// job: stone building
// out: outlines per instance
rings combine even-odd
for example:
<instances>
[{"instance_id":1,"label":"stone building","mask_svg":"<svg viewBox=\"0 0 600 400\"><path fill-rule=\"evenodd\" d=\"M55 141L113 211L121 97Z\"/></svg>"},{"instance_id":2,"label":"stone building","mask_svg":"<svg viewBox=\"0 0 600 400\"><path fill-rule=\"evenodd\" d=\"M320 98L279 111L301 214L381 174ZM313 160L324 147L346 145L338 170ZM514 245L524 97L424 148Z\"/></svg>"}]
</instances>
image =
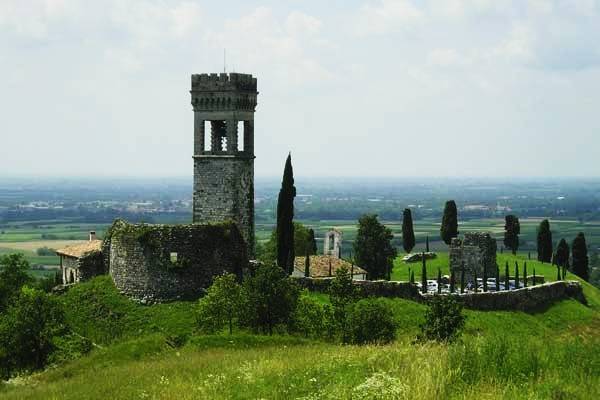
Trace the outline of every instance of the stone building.
<instances>
[{"instance_id":1,"label":"stone building","mask_svg":"<svg viewBox=\"0 0 600 400\"><path fill-rule=\"evenodd\" d=\"M235 223L175 225L162 225L130 224L120 220L115 222L109 231L106 239L109 255L107 268L116 286L120 292L136 300L144 302L156 302L183 299L194 299L200 297L216 275L227 273L233 273L241 279L248 262L246 243Z\"/></svg>"},{"instance_id":2,"label":"stone building","mask_svg":"<svg viewBox=\"0 0 600 400\"><path fill-rule=\"evenodd\" d=\"M231 220L238 224L241 232L247 244L249 256L254 256L254 114L257 103L257 79L248 74L223 73L219 74L196 74L191 76L191 101L194 113L194 172L193 223L211 223Z\"/></svg>"},{"instance_id":3,"label":"stone building","mask_svg":"<svg viewBox=\"0 0 600 400\"><path fill-rule=\"evenodd\" d=\"M367 275L367 271L345 260L336 257L324 255L309 256L310 265L309 266L309 277L314 278L322 278L335 276L336 271L345 266L351 274L353 280L366 280ZM294 269L292 273L293 277L305 277L305 257L295 257L294 264Z\"/></svg>"},{"instance_id":4,"label":"stone building","mask_svg":"<svg viewBox=\"0 0 600 400\"><path fill-rule=\"evenodd\" d=\"M478 278L483 278L485 267L489 278L495 276L497 265L496 257L497 247L496 240L492 237L490 233L476 232L469 232L464 234L464 239L454 238L451 243L449 252L450 268L454 271L457 282L460 278L461 270L464 264L465 272L465 277L467 282L473 282L475 272Z\"/></svg>"},{"instance_id":5,"label":"stone building","mask_svg":"<svg viewBox=\"0 0 600 400\"><path fill-rule=\"evenodd\" d=\"M100 275L105 273L102 255L101 251L102 241L96 239L95 232L91 231L89 236L89 240L80 244L72 245L56 250L56 254L60 257L60 266L63 284L69 284L81 282L90 279L95 276Z\"/></svg>"},{"instance_id":6,"label":"stone building","mask_svg":"<svg viewBox=\"0 0 600 400\"><path fill-rule=\"evenodd\" d=\"M341 258L342 240L342 233L340 230L333 228L325 234L324 240L323 253L324 255L329 256L336 258Z\"/></svg>"}]
</instances>

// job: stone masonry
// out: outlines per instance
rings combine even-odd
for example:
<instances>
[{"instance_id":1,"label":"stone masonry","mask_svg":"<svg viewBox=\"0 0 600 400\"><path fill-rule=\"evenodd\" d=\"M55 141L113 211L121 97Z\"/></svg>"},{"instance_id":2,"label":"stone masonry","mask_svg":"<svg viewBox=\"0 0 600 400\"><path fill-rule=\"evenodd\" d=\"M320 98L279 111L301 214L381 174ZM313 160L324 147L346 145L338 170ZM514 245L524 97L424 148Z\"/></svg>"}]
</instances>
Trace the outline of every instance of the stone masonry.
<instances>
[{"instance_id":1,"label":"stone masonry","mask_svg":"<svg viewBox=\"0 0 600 400\"><path fill-rule=\"evenodd\" d=\"M337 229L332 229L326 233L324 238L323 255L330 256L336 258L340 258L340 251L342 244L342 232Z\"/></svg>"},{"instance_id":2,"label":"stone masonry","mask_svg":"<svg viewBox=\"0 0 600 400\"><path fill-rule=\"evenodd\" d=\"M464 234L464 239L454 238L451 243L449 252L450 266L456 277L456 282L460 282L461 270L464 264L465 272L465 278L467 282L472 282L476 271L477 278L483 278L484 270L484 265L487 270L487 276L491 277L495 276L497 266L496 259L497 246L496 241L489 233L475 232L469 232Z\"/></svg>"},{"instance_id":3,"label":"stone masonry","mask_svg":"<svg viewBox=\"0 0 600 400\"><path fill-rule=\"evenodd\" d=\"M246 243L249 256L254 256L254 114L257 101L257 80L249 74L223 73L219 74L194 74L191 79L191 101L194 112L194 172L193 223L210 223L226 221L232 221L237 224ZM243 142L239 140L239 127L243 127Z\"/></svg>"},{"instance_id":4,"label":"stone masonry","mask_svg":"<svg viewBox=\"0 0 600 400\"><path fill-rule=\"evenodd\" d=\"M118 220L111 229L108 238L109 260L108 271L120 292L136 300L147 303L184 299L196 299L211 285L214 276L225 273L235 273L241 281L244 268L248 265L248 261L246 244L236 224L230 223L203 225L198 224L184 225L159 225L131 224Z\"/></svg>"}]
</instances>

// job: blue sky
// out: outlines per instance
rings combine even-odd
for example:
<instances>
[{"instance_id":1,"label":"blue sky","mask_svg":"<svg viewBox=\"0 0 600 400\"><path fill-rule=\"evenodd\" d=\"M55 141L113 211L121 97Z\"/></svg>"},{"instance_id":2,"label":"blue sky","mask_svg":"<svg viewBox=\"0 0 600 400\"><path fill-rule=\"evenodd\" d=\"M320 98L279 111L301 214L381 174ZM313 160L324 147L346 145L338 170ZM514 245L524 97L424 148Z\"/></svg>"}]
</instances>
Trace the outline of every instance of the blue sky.
<instances>
[{"instance_id":1,"label":"blue sky","mask_svg":"<svg viewBox=\"0 0 600 400\"><path fill-rule=\"evenodd\" d=\"M192 113L188 94L191 73L223 71L223 48L227 49L227 69L257 75L260 94L256 117L256 175L280 176L287 151L291 151L297 175L418 177L423 176L598 176L600 168L600 0L461 0L433 1L399 0L267 1L150 1L1 0L0 9L0 175L107 176L184 176L192 174Z\"/></svg>"}]
</instances>

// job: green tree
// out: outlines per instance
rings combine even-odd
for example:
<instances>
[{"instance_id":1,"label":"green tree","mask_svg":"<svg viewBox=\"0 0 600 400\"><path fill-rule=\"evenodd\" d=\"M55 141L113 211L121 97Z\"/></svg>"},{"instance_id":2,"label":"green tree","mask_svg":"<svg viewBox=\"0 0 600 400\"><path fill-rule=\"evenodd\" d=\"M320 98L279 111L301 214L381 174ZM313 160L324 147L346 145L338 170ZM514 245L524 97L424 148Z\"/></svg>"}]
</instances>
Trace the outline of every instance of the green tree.
<instances>
[{"instance_id":1,"label":"green tree","mask_svg":"<svg viewBox=\"0 0 600 400\"><path fill-rule=\"evenodd\" d=\"M428 252L430 252L429 237L430 236L426 236L426 252L430 253Z\"/></svg>"},{"instance_id":2,"label":"green tree","mask_svg":"<svg viewBox=\"0 0 600 400\"><path fill-rule=\"evenodd\" d=\"M515 289L519 289L519 269L518 262L515 261L515 272L514 277L515 285Z\"/></svg>"},{"instance_id":3,"label":"green tree","mask_svg":"<svg viewBox=\"0 0 600 400\"><path fill-rule=\"evenodd\" d=\"M238 317L242 303L241 290L241 286L237 283L235 274L226 274L215 277L212 285L208 288L206 295L199 300L196 318L199 329L204 332L213 333L221 331L227 326L230 334L232 334L234 323Z\"/></svg>"},{"instance_id":4,"label":"green tree","mask_svg":"<svg viewBox=\"0 0 600 400\"><path fill-rule=\"evenodd\" d=\"M523 281L524 287L526 287L528 286L527 275L527 262L524 262L523 273Z\"/></svg>"},{"instance_id":5,"label":"green tree","mask_svg":"<svg viewBox=\"0 0 600 400\"><path fill-rule=\"evenodd\" d=\"M410 253L414 247L416 242L415 237L412 216L411 210L408 208L406 208L403 213L402 230L402 239L403 247L406 253Z\"/></svg>"},{"instance_id":6,"label":"green tree","mask_svg":"<svg viewBox=\"0 0 600 400\"><path fill-rule=\"evenodd\" d=\"M49 356L56 347L56 339L66 332L63 313L57 300L41 291L24 286L17 297L0 319L0 374L3 378L7 378L19 372L43 369Z\"/></svg>"},{"instance_id":7,"label":"green tree","mask_svg":"<svg viewBox=\"0 0 600 400\"><path fill-rule=\"evenodd\" d=\"M393 261L397 254L396 250L392 245L393 234L391 230L379 222L376 215L363 215L359 220L359 225L357 235L353 245L356 263L367 271L368 275L368 279L389 279L390 277Z\"/></svg>"},{"instance_id":8,"label":"green tree","mask_svg":"<svg viewBox=\"0 0 600 400\"><path fill-rule=\"evenodd\" d=\"M429 306L425 315L425 322L420 326L421 332L417 338L422 341L431 340L441 342L450 342L457 338L465 322L465 317L462 312L462 305L456 296L444 296L434 295L428 304Z\"/></svg>"},{"instance_id":9,"label":"green tree","mask_svg":"<svg viewBox=\"0 0 600 400\"><path fill-rule=\"evenodd\" d=\"M289 154L286 160L281 188L278 196L277 213L277 265L289 274L291 274L293 270L295 254L294 231L293 221L294 213L294 199L296 195L296 189L294 185L293 169L291 162L291 154Z\"/></svg>"},{"instance_id":10,"label":"green tree","mask_svg":"<svg viewBox=\"0 0 600 400\"><path fill-rule=\"evenodd\" d=\"M361 299L351 307L348 318L348 323L350 343L361 344L371 343L376 344L385 344L391 342L395 339L397 327L389 300L378 298Z\"/></svg>"},{"instance_id":11,"label":"green tree","mask_svg":"<svg viewBox=\"0 0 600 400\"><path fill-rule=\"evenodd\" d=\"M505 290L510 290L510 283L509 266L508 261L506 261L505 268Z\"/></svg>"},{"instance_id":12,"label":"green tree","mask_svg":"<svg viewBox=\"0 0 600 400\"><path fill-rule=\"evenodd\" d=\"M437 285L437 290L438 294L441 294L442 283L441 274L441 269L439 268L438 267Z\"/></svg>"},{"instance_id":13,"label":"green tree","mask_svg":"<svg viewBox=\"0 0 600 400\"><path fill-rule=\"evenodd\" d=\"M549 221L545 218L540 224L537 233L537 246L538 260L542 262L551 262L553 253L552 234L550 227Z\"/></svg>"},{"instance_id":14,"label":"green tree","mask_svg":"<svg viewBox=\"0 0 600 400\"><path fill-rule=\"evenodd\" d=\"M464 261L463 264L461 266L460 287L460 292L461 294L464 293L465 285L465 268Z\"/></svg>"},{"instance_id":15,"label":"green tree","mask_svg":"<svg viewBox=\"0 0 600 400\"><path fill-rule=\"evenodd\" d=\"M500 266L496 265L496 269L495 284L496 291L500 291L500 276L499 267Z\"/></svg>"},{"instance_id":16,"label":"green tree","mask_svg":"<svg viewBox=\"0 0 600 400\"><path fill-rule=\"evenodd\" d=\"M483 268L483 280L482 278L483 291L486 292L488 291L488 286L487 282L488 278L487 263L484 263Z\"/></svg>"},{"instance_id":17,"label":"green tree","mask_svg":"<svg viewBox=\"0 0 600 400\"><path fill-rule=\"evenodd\" d=\"M589 265L588 252L587 245L584 233L580 232L573 241L571 248L572 248L572 272L587 282L589 279Z\"/></svg>"},{"instance_id":18,"label":"green tree","mask_svg":"<svg viewBox=\"0 0 600 400\"><path fill-rule=\"evenodd\" d=\"M313 337L317 338L321 337L324 330L325 316L323 306L312 296L307 293L303 293L299 298L298 303L293 313L292 324L292 331L299 333L306 337Z\"/></svg>"},{"instance_id":19,"label":"green tree","mask_svg":"<svg viewBox=\"0 0 600 400\"><path fill-rule=\"evenodd\" d=\"M306 277L310 277L310 257L308 249L307 250L305 258L305 267L304 276Z\"/></svg>"},{"instance_id":20,"label":"green tree","mask_svg":"<svg viewBox=\"0 0 600 400\"><path fill-rule=\"evenodd\" d=\"M311 249L311 255L316 254L316 243L314 240L314 231L310 229L298 222L293 222L294 232L294 255L305 255L307 246ZM277 229L274 229L271 233L269 240L262 244L259 243L256 250L257 255L257 259L266 264L271 264L276 263L277 255ZM312 233L312 243L311 240L311 231Z\"/></svg>"},{"instance_id":21,"label":"green tree","mask_svg":"<svg viewBox=\"0 0 600 400\"><path fill-rule=\"evenodd\" d=\"M451 267L450 270L450 292L451 294L455 292L455 273L453 269Z\"/></svg>"},{"instance_id":22,"label":"green tree","mask_svg":"<svg viewBox=\"0 0 600 400\"><path fill-rule=\"evenodd\" d=\"M296 307L299 295L299 290L297 286L283 269L270 265L260 265L254 275L246 278L242 286L243 311L240 317L242 324L249 327L255 331L272 334L275 327L279 325L289 326L292 314Z\"/></svg>"},{"instance_id":23,"label":"green tree","mask_svg":"<svg viewBox=\"0 0 600 400\"><path fill-rule=\"evenodd\" d=\"M316 255L317 253L317 244L314 231L312 228L308 230L308 242L309 254L312 255Z\"/></svg>"},{"instance_id":24,"label":"green tree","mask_svg":"<svg viewBox=\"0 0 600 400\"><path fill-rule=\"evenodd\" d=\"M349 310L351 306L359 297L359 292L357 288L354 284L350 275L346 267L344 266L336 270L335 277L332 281L329 290L331 304L333 308L333 322L335 325L335 331L339 333L343 342L348 342L350 338L347 326Z\"/></svg>"},{"instance_id":25,"label":"green tree","mask_svg":"<svg viewBox=\"0 0 600 400\"><path fill-rule=\"evenodd\" d=\"M506 215L505 220L504 245L511 250L514 255L517 252L519 245L520 223L518 218L514 215Z\"/></svg>"},{"instance_id":26,"label":"green tree","mask_svg":"<svg viewBox=\"0 0 600 400\"><path fill-rule=\"evenodd\" d=\"M442 240L448 245L450 245L452 239L458 237L458 217L457 208L456 204L454 200L450 200L445 203L443 215L440 232Z\"/></svg>"},{"instance_id":27,"label":"green tree","mask_svg":"<svg viewBox=\"0 0 600 400\"><path fill-rule=\"evenodd\" d=\"M569 246L564 238L562 238L557 245L555 257L555 261L557 265L563 267L567 267L569 262L569 258L570 252Z\"/></svg>"},{"instance_id":28,"label":"green tree","mask_svg":"<svg viewBox=\"0 0 600 400\"><path fill-rule=\"evenodd\" d=\"M18 297L22 287L27 284L32 283L32 279L28 273L30 266L23 254L10 254L8 255L0 256L0 313L7 309L11 302Z\"/></svg>"},{"instance_id":29,"label":"green tree","mask_svg":"<svg viewBox=\"0 0 600 400\"><path fill-rule=\"evenodd\" d=\"M423 293L427 293L428 285L427 279L427 275L426 260L425 253L422 253L422 266L421 287L421 292Z\"/></svg>"}]
</instances>

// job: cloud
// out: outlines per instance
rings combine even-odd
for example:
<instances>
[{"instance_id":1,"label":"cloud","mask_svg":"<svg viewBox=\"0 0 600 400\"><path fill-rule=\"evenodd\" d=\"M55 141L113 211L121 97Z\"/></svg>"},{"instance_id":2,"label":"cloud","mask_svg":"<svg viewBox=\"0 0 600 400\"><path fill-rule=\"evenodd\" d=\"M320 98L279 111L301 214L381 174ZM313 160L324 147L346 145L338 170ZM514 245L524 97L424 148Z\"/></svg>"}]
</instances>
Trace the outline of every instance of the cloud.
<instances>
[{"instance_id":1,"label":"cloud","mask_svg":"<svg viewBox=\"0 0 600 400\"><path fill-rule=\"evenodd\" d=\"M376 3L370 2L363 5L360 9L358 13L356 25L356 31L359 35L380 34L402 30L407 30L412 29L413 25L421 21L423 17L423 12L409 0L382 0Z\"/></svg>"}]
</instances>

